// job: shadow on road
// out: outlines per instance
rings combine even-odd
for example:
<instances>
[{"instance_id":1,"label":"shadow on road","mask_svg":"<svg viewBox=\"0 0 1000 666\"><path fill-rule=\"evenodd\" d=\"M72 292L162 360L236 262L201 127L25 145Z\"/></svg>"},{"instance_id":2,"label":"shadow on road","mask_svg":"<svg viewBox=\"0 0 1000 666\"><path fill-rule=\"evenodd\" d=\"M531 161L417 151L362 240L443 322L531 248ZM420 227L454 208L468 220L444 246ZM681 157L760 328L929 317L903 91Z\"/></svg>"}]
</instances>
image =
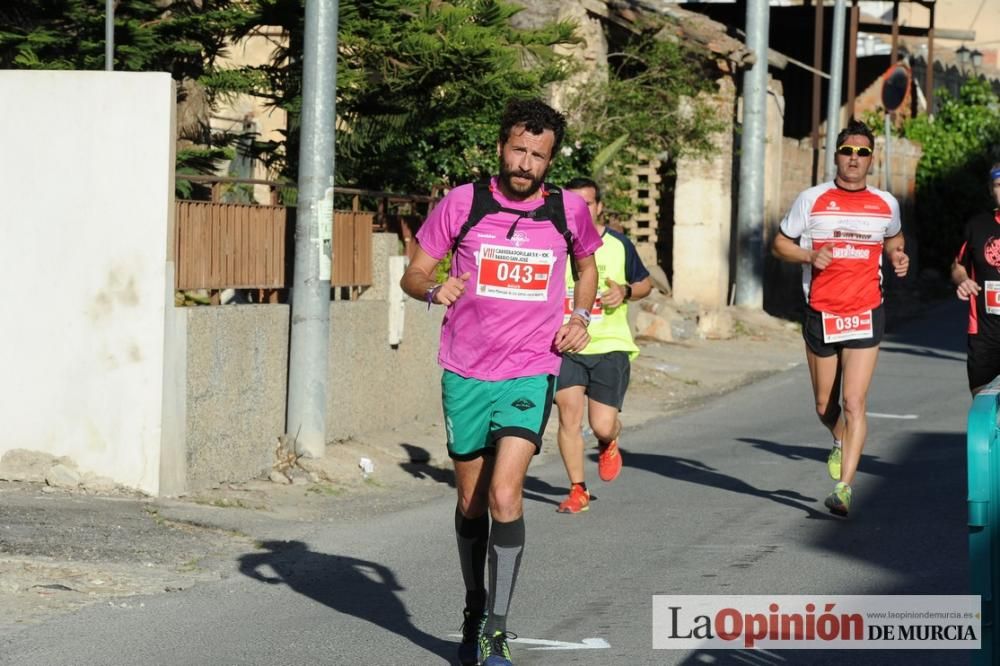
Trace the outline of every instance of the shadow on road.
<instances>
[{"instance_id":1,"label":"shadow on road","mask_svg":"<svg viewBox=\"0 0 1000 666\"><path fill-rule=\"evenodd\" d=\"M952 296L930 306L925 315L916 320L903 322L898 327L887 327L887 332L880 350L891 353L911 353L933 358L964 361L967 341L966 330L968 319L968 305ZM909 345L925 348L922 350L901 349L899 345ZM927 320L934 321L934 326L927 326ZM939 354L931 350L937 350L945 353Z\"/></svg>"},{"instance_id":2,"label":"shadow on road","mask_svg":"<svg viewBox=\"0 0 1000 666\"><path fill-rule=\"evenodd\" d=\"M810 666L841 666L846 663L855 666L885 666L895 664L905 664L909 666L957 666L970 664L970 652L957 650L780 650L775 651L761 650L697 650L678 664L684 666L800 666L806 663Z\"/></svg>"},{"instance_id":3,"label":"shadow on road","mask_svg":"<svg viewBox=\"0 0 1000 666\"><path fill-rule=\"evenodd\" d=\"M832 557L878 565L884 576L844 580L842 590L821 590L830 594L967 594L969 581L966 520L965 433L924 431L904 434L899 462L891 465L865 456L860 466L851 517L847 521L835 520L805 535L811 547ZM949 666L969 663L970 652L959 650L817 650L743 651L696 650L679 662L683 666L728 666L806 664L818 666L906 664L910 666ZM805 447L790 447L760 440L741 439L756 447L795 459L825 459L825 451Z\"/></svg>"},{"instance_id":4,"label":"shadow on road","mask_svg":"<svg viewBox=\"0 0 1000 666\"><path fill-rule=\"evenodd\" d=\"M674 479L761 498L804 511L809 519L834 520L831 516L816 510L805 503L815 504L818 500L788 489L768 490L760 489L738 478L724 474L697 460L661 454L650 454L634 452L622 448L622 459L625 466L640 469ZM596 461L596 454L591 454L591 459Z\"/></svg>"},{"instance_id":5,"label":"shadow on road","mask_svg":"<svg viewBox=\"0 0 1000 666\"><path fill-rule=\"evenodd\" d=\"M905 433L899 462L890 472L875 479L864 478L872 472L863 459L856 482L851 519L833 528L814 534L813 546L848 558L876 564L892 574L886 589L871 591L898 594L957 594L966 592L968 583L965 446L966 440L964 432L926 432Z\"/></svg>"},{"instance_id":6,"label":"shadow on road","mask_svg":"<svg viewBox=\"0 0 1000 666\"><path fill-rule=\"evenodd\" d=\"M812 460L826 464L829 448L821 448L813 446L789 445L771 441L752 438L739 438L735 440L751 444L754 448L785 457L790 460ZM862 454L859 468L867 474L879 476L890 476L898 466L893 463L882 461L879 457L868 454Z\"/></svg>"},{"instance_id":7,"label":"shadow on road","mask_svg":"<svg viewBox=\"0 0 1000 666\"><path fill-rule=\"evenodd\" d=\"M285 584L295 591L338 612L360 618L407 639L416 645L446 660L450 660L456 653L457 643L443 640L418 629L411 621L410 614L395 593L403 589L391 569L374 562L343 556L310 551L305 543L298 541L265 541L260 546L268 552L249 553L239 557L239 569L242 574L267 584Z\"/></svg>"},{"instance_id":8,"label":"shadow on road","mask_svg":"<svg viewBox=\"0 0 1000 666\"><path fill-rule=\"evenodd\" d=\"M904 354L922 357L952 361L964 364L966 360L966 355L957 351L953 353L947 354L924 348L916 348L908 346L896 346L891 343L883 343L880 347L880 353L897 354Z\"/></svg>"},{"instance_id":9,"label":"shadow on road","mask_svg":"<svg viewBox=\"0 0 1000 666\"><path fill-rule=\"evenodd\" d=\"M405 443L401 445L409 455L411 461L400 463L401 468L414 477L419 479L428 478L455 489L455 475L453 470L438 467L422 462L415 462L421 460L429 460L431 454L421 447ZM568 487L560 487L554 486L539 478L529 475L525 480L523 497L527 500L558 506L559 502L551 497L560 497L568 493Z\"/></svg>"}]
</instances>

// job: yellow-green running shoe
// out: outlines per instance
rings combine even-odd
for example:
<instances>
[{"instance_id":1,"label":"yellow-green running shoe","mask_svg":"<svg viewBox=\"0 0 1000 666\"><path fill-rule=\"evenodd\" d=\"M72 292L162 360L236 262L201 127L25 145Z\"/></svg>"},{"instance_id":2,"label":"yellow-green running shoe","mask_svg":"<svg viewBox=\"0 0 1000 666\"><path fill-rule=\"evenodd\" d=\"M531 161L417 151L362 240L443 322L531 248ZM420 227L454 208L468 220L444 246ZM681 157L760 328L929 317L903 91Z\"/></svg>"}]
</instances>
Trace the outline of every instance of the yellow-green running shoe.
<instances>
[{"instance_id":1,"label":"yellow-green running shoe","mask_svg":"<svg viewBox=\"0 0 1000 666\"><path fill-rule=\"evenodd\" d=\"M833 480L840 480L841 476L842 450L842 446L833 446L828 456L827 463L828 473Z\"/></svg>"},{"instance_id":2,"label":"yellow-green running shoe","mask_svg":"<svg viewBox=\"0 0 1000 666\"><path fill-rule=\"evenodd\" d=\"M833 514L846 517L849 511L852 495L852 490L850 486L843 482L838 482L835 487L833 492L825 499L824 504Z\"/></svg>"}]
</instances>

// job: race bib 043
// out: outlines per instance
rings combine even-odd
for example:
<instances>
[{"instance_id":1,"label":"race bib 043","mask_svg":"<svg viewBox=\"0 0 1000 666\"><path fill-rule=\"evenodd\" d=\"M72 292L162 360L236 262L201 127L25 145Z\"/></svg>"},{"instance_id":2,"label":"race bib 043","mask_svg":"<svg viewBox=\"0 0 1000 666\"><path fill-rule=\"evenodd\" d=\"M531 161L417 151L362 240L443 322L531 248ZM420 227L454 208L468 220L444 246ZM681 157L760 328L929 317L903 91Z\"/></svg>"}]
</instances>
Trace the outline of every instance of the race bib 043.
<instances>
[{"instance_id":1,"label":"race bib 043","mask_svg":"<svg viewBox=\"0 0 1000 666\"><path fill-rule=\"evenodd\" d=\"M847 316L839 316L827 313L822 313L824 340L827 344L846 340L872 338L873 332L872 311L869 310L859 314Z\"/></svg>"},{"instance_id":2,"label":"race bib 043","mask_svg":"<svg viewBox=\"0 0 1000 666\"><path fill-rule=\"evenodd\" d=\"M486 297L526 301L546 301L548 285L552 268L555 261L555 256L552 250L497 246L483 244L480 249L477 294Z\"/></svg>"}]
</instances>

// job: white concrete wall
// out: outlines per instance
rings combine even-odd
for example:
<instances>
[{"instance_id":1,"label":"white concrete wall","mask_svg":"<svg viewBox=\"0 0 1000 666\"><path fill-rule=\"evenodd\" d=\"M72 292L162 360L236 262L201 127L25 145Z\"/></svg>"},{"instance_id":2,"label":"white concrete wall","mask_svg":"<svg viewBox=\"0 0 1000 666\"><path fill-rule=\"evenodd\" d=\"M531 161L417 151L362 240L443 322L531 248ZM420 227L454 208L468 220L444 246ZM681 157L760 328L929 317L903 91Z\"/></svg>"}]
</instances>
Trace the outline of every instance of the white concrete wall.
<instances>
[{"instance_id":1,"label":"white concrete wall","mask_svg":"<svg viewBox=\"0 0 1000 666\"><path fill-rule=\"evenodd\" d=\"M0 274L4 288L4 321L0 333L0 366L8 380L0 384L0 454L16 447L72 457L81 468L153 494L158 494L163 403L165 306L172 285L166 284L167 238L173 198L173 83L166 73L0 71L0 240Z\"/></svg>"}]
</instances>

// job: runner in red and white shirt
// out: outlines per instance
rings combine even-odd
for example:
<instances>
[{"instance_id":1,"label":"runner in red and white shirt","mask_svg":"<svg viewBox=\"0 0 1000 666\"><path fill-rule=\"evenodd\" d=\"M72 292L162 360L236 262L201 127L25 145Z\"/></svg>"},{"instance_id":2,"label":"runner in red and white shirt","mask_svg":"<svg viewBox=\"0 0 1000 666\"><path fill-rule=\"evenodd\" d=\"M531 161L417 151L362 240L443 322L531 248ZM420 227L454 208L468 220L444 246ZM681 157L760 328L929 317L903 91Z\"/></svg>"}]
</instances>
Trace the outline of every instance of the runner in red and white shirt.
<instances>
[{"instance_id":1,"label":"runner in red and white shirt","mask_svg":"<svg viewBox=\"0 0 1000 666\"><path fill-rule=\"evenodd\" d=\"M888 255L896 275L905 276L910 261L904 251L898 203L892 195L865 184L873 153L874 138L870 128L854 119L837 137L836 174L834 181L818 185L800 193L781 225L772 250L775 256L784 261L803 264L803 287L807 301L803 332L817 413L821 421L831 432L835 442L826 462L831 477L839 482L824 502L831 512L846 517L850 506L853 482L867 434L866 401L885 324L883 301L883 254Z\"/></svg>"}]
</instances>

